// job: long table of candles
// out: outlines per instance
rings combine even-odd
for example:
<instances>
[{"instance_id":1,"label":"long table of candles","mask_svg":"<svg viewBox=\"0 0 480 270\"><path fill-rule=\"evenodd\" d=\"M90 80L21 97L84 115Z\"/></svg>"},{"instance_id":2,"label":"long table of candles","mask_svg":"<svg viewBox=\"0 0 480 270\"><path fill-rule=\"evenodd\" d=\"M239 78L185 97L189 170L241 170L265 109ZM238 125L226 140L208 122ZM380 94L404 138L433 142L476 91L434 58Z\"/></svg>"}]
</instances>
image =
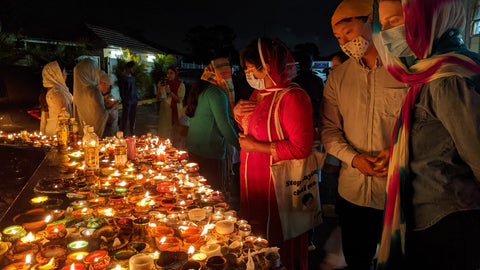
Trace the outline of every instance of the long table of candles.
<instances>
[{"instance_id":1,"label":"long table of candles","mask_svg":"<svg viewBox=\"0 0 480 270\"><path fill-rule=\"evenodd\" d=\"M281 268L278 248L269 246L268 241L252 231L248 221L238 216L236 210L230 208L222 192L210 188L207 180L199 174L199 165L189 159L186 151L175 149L168 140L152 136L132 137L135 143L134 152L129 151L129 160L125 166L115 166L113 142L110 137L100 142L100 168L95 171L87 170L83 161L84 154L80 144L72 144L61 149L55 146L55 140L36 133L5 134L0 132L0 143L4 145L26 145L32 147L50 147L46 156L1 220L0 265L5 270L55 269L70 270L90 269L94 270L113 269L149 270L154 269L272 269Z\"/></svg>"}]
</instances>

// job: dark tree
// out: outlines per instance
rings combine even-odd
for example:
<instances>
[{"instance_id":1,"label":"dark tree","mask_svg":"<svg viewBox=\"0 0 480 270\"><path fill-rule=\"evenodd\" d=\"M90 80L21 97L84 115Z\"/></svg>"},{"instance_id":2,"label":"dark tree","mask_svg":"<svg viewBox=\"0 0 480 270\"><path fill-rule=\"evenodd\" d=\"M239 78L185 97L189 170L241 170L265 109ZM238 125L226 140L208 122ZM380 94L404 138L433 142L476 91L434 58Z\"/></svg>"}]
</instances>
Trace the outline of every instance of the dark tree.
<instances>
[{"instance_id":1,"label":"dark tree","mask_svg":"<svg viewBox=\"0 0 480 270\"><path fill-rule=\"evenodd\" d=\"M210 27L198 26L190 28L186 35L185 41L190 46L192 54L193 60L198 63L208 64L213 58L224 57L232 59L236 59L238 55L233 44L236 36L232 28L222 25L215 25Z\"/></svg>"}]
</instances>

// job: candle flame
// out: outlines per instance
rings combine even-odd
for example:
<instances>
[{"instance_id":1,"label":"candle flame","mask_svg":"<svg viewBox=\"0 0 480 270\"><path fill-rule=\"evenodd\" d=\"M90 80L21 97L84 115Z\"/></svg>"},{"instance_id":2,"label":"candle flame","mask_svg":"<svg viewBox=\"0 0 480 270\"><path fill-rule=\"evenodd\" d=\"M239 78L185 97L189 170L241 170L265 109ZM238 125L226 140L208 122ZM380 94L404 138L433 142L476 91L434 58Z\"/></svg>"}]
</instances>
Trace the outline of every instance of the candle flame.
<instances>
[{"instance_id":1,"label":"candle flame","mask_svg":"<svg viewBox=\"0 0 480 270\"><path fill-rule=\"evenodd\" d=\"M75 266L74 263L72 263L70 268L71 270L75 270Z\"/></svg>"},{"instance_id":2,"label":"candle flame","mask_svg":"<svg viewBox=\"0 0 480 270\"><path fill-rule=\"evenodd\" d=\"M31 264L31 254L27 254L29 255L26 255L25 262L25 264Z\"/></svg>"},{"instance_id":3,"label":"candle flame","mask_svg":"<svg viewBox=\"0 0 480 270\"><path fill-rule=\"evenodd\" d=\"M161 238L160 242L161 244L165 243L166 239L166 237L165 236Z\"/></svg>"},{"instance_id":4,"label":"candle flame","mask_svg":"<svg viewBox=\"0 0 480 270\"><path fill-rule=\"evenodd\" d=\"M81 212L86 213L88 210L88 208L83 208Z\"/></svg>"},{"instance_id":5,"label":"candle flame","mask_svg":"<svg viewBox=\"0 0 480 270\"><path fill-rule=\"evenodd\" d=\"M210 224L208 222L207 224L204 228L200 236L203 236L207 234L209 227Z\"/></svg>"},{"instance_id":6,"label":"candle flame","mask_svg":"<svg viewBox=\"0 0 480 270\"><path fill-rule=\"evenodd\" d=\"M45 221L47 223L49 223L52 218L51 215L47 215L49 216L46 216Z\"/></svg>"},{"instance_id":7,"label":"candle flame","mask_svg":"<svg viewBox=\"0 0 480 270\"><path fill-rule=\"evenodd\" d=\"M83 243L79 241L75 244L75 248L79 248L83 246L82 245Z\"/></svg>"},{"instance_id":8,"label":"candle flame","mask_svg":"<svg viewBox=\"0 0 480 270\"><path fill-rule=\"evenodd\" d=\"M115 268L116 270L120 270L121 268L121 266L117 264Z\"/></svg>"},{"instance_id":9,"label":"candle flame","mask_svg":"<svg viewBox=\"0 0 480 270\"><path fill-rule=\"evenodd\" d=\"M76 260L81 261L79 260L83 260L83 254L79 254L76 256Z\"/></svg>"},{"instance_id":10,"label":"candle flame","mask_svg":"<svg viewBox=\"0 0 480 270\"><path fill-rule=\"evenodd\" d=\"M21 239L22 241L22 242L26 243L31 242L35 240L35 237L32 232L30 232L26 235L28 236L26 236Z\"/></svg>"},{"instance_id":11,"label":"candle flame","mask_svg":"<svg viewBox=\"0 0 480 270\"><path fill-rule=\"evenodd\" d=\"M195 247L191 245L189 248L187 253L190 255L192 255L194 253L195 249Z\"/></svg>"}]
</instances>

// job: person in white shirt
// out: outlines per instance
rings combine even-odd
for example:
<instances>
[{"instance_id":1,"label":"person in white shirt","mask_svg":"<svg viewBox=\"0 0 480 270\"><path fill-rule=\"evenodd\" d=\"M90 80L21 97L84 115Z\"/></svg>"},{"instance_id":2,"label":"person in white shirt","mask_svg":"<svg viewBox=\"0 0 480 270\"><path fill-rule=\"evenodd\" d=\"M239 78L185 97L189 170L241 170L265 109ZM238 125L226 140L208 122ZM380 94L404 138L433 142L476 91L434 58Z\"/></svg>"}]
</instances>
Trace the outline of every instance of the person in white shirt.
<instances>
[{"instance_id":1,"label":"person in white shirt","mask_svg":"<svg viewBox=\"0 0 480 270\"><path fill-rule=\"evenodd\" d=\"M344 0L337 7L331 19L332 28L341 48L350 58L330 73L325 86L321 109L320 120L321 140L327 152L341 160L341 168L338 181L338 195L336 205L341 227L343 249L349 269L370 269L381 234L389 151L394 124L407 90L407 85L400 83L394 79L383 65L373 42L371 25L373 0Z\"/></svg>"}]
</instances>

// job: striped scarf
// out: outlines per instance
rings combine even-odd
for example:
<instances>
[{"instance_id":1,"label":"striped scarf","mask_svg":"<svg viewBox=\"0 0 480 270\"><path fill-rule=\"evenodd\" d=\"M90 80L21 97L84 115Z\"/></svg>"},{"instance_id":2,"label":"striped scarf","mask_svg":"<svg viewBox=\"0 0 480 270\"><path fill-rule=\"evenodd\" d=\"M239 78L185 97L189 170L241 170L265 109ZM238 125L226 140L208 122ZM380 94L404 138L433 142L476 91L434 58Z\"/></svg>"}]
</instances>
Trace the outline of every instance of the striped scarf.
<instances>
[{"instance_id":1,"label":"striped scarf","mask_svg":"<svg viewBox=\"0 0 480 270\"><path fill-rule=\"evenodd\" d=\"M201 77L201 79L209 82L216 85L224 91L227 96L229 105L229 109L232 113L235 102L235 98L234 87L232 79L232 73L230 64L228 58L218 58L211 61L211 63L204 68L204 72Z\"/></svg>"},{"instance_id":2,"label":"striped scarf","mask_svg":"<svg viewBox=\"0 0 480 270\"><path fill-rule=\"evenodd\" d=\"M378 253L377 269L404 269L403 260L405 253L405 235L408 221L412 212L411 201L411 176L409 172L409 141L415 103L422 89L424 84L439 78L450 76L458 76L470 81L476 86L476 91L479 92L480 84L480 56L468 50L461 39L460 35L465 23L463 4L461 0L402 0L403 11L405 20L405 30L407 42L409 46L415 54L416 58L413 65L407 65L406 59L395 58L384 51L381 56L392 76L401 82L409 84L410 88L405 98L392 135L391 150L387 181L384 221L381 241ZM372 30L375 39L379 29L375 14L379 11L374 3L374 16ZM380 52L386 48L380 48Z\"/></svg>"}]
</instances>

